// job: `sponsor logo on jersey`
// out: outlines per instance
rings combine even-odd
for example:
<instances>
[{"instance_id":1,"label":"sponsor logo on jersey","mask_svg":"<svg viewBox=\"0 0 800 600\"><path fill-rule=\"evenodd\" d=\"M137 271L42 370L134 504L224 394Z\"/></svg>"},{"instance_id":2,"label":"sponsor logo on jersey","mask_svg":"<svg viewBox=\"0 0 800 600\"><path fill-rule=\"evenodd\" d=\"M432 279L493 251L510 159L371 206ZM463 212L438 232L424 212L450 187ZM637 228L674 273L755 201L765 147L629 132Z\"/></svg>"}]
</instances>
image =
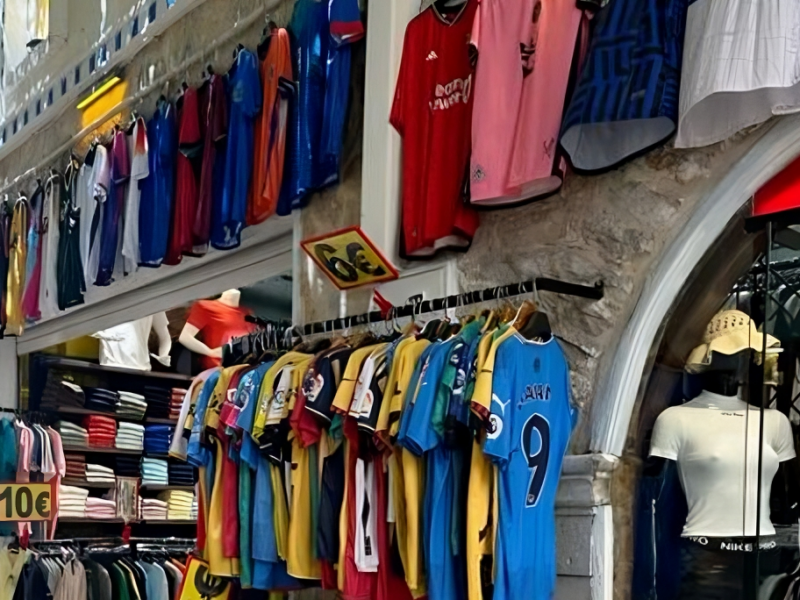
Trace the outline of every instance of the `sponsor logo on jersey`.
<instances>
[{"instance_id":1,"label":"sponsor logo on jersey","mask_svg":"<svg viewBox=\"0 0 800 600\"><path fill-rule=\"evenodd\" d=\"M546 383L537 383L526 386L524 396L522 402L523 404L532 401L550 401L552 394L550 385Z\"/></svg>"},{"instance_id":2,"label":"sponsor logo on jersey","mask_svg":"<svg viewBox=\"0 0 800 600\"><path fill-rule=\"evenodd\" d=\"M429 102L430 110L446 110L460 103L467 104L471 96L472 78L471 74L465 79L458 78L445 85L437 84L435 90L435 100Z\"/></svg>"},{"instance_id":3,"label":"sponsor logo on jersey","mask_svg":"<svg viewBox=\"0 0 800 600\"><path fill-rule=\"evenodd\" d=\"M435 51L431 51L426 58L426 61L432 61L438 59L438 56Z\"/></svg>"}]
</instances>

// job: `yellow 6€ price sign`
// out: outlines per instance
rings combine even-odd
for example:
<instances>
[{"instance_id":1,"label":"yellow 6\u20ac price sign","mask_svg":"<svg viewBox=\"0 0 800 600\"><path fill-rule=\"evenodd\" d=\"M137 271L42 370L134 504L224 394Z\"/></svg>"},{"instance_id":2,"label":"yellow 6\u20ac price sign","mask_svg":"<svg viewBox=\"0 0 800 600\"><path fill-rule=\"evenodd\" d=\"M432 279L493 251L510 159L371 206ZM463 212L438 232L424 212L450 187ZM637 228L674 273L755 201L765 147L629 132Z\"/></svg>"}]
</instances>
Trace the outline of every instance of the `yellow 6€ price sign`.
<instances>
[{"instance_id":1,"label":"yellow 6\u20ac price sign","mask_svg":"<svg viewBox=\"0 0 800 600\"><path fill-rule=\"evenodd\" d=\"M55 485L48 483L0 483L0 521L47 521L52 520L54 513L55 491Z\"/></svg>"}]
</instances>

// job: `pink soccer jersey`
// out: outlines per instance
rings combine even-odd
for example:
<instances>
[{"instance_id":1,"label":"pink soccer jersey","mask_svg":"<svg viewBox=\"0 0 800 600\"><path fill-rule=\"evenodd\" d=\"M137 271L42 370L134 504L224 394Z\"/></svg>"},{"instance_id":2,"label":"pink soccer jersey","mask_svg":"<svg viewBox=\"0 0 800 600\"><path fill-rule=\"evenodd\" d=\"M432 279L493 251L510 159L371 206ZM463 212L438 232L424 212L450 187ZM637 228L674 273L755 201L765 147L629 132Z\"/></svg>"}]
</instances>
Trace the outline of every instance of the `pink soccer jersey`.
<instances>
[{"instance_id":1,"label":"pink soccer jersey","mask_svg":"<svg viewBox=\"0 0 800 600\"><path fill-rule=\"evenodd\" d=\"M554 170L558 137L576 39L582 14L573 0L480 0L473 28L472 41L478 52L472 128L471 185L471 200L474 205L497 206L513 204L556 191L563 181Z\"/></svg>"}]
</instances>

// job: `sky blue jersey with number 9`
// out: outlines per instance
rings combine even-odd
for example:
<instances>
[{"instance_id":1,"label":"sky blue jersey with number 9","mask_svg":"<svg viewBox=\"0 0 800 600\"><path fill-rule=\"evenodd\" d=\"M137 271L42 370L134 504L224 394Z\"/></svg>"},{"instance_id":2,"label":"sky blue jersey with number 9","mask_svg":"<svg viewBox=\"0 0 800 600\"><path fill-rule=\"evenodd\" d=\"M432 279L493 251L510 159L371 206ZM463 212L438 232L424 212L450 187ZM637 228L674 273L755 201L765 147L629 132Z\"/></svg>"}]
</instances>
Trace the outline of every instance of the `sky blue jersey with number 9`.
<instances>
[{"instance_id":1,"label":"sky blue jersey with number 9","mask_svg":"<svg viewBox=\"0 0 800 600\"><path fill-rule=\"evenodd\" d=\"M499 468L499 520L495 545L495 561L496 567L494 600L550 600L554 590L556 574L554 503L564 455L567 449L575 418L575 412L571 404L568 365L561 348L555 338L546 343L531 342L516 334L503 342L497 350L492 389L491 414L484 451Z\"/></svg>"}]
</instances>

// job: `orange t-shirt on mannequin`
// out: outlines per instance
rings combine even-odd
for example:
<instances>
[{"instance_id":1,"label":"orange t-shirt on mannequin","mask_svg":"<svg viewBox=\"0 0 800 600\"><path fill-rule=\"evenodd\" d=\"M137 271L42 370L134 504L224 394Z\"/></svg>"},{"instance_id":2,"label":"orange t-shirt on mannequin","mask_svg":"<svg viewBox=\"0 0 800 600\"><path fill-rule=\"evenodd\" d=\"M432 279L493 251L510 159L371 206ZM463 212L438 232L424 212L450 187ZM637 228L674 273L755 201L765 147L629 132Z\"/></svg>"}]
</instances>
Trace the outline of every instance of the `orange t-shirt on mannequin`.
<instances>
[{"instance_id":1,"label":"orange t-shirt on mannequin","mask_svg":"<svg viewBox=\"0 0 800 600\"><path fill-rule=\"evenodd\" d=\"M186 323L198 328L203 341L210 349L218 348L228 343L231 339L251 333L255 329L255 325L246 321L245 317L251 314L248 310L241 307L234 307L217 300L202 300L195 303L192 307ZM216 367L221 365L221 359L207 356L200 356L202 370Z\"/></svg>"}]
</instances>

